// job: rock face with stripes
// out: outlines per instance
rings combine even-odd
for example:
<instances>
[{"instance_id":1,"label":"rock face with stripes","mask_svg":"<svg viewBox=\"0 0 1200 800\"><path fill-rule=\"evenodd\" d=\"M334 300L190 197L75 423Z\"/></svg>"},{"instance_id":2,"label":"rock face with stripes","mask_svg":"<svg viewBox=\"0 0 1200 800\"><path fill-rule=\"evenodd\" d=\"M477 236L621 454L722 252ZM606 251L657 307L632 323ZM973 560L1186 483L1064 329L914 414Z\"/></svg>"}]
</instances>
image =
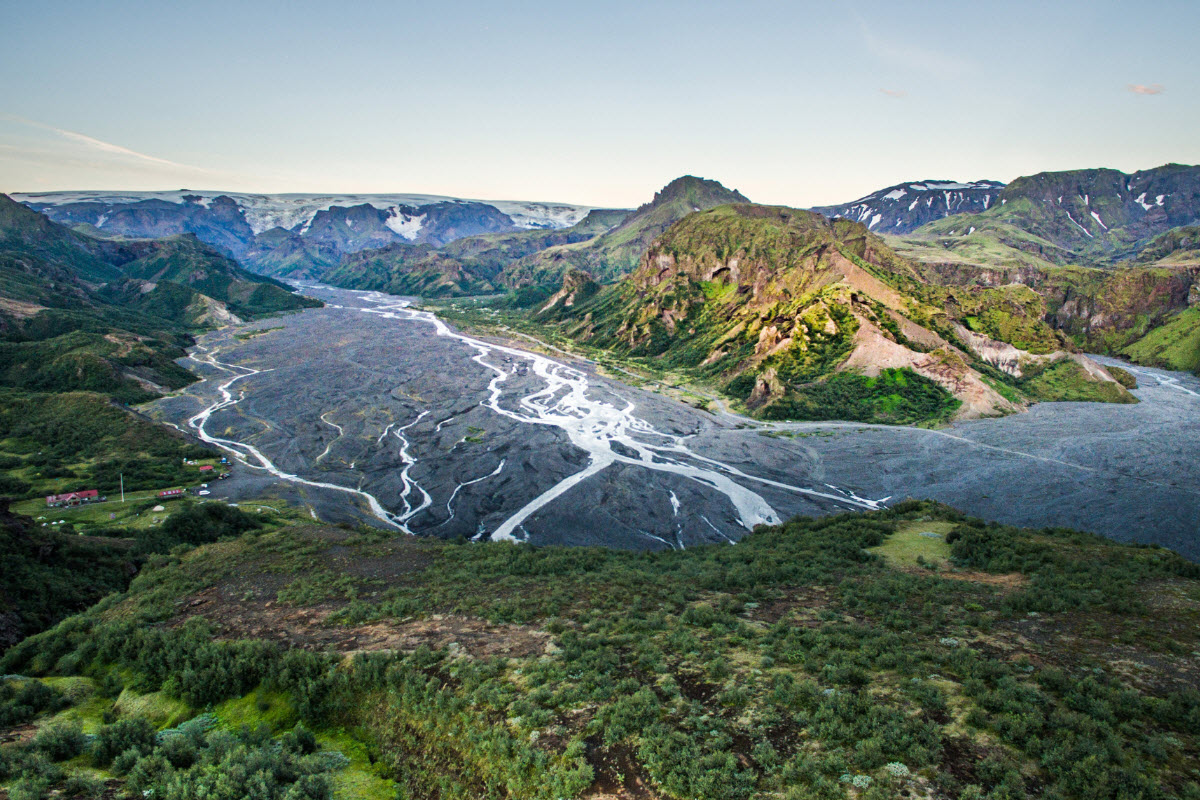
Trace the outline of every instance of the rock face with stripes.
<instances>
[{"instance_id":1,"label":"rock face with stripes","mask_svg":"<svg viewBox=\"0 0 1200 800\"><path fill-rule=\"evenodd\" d=\"M830 218L848 219L864 224L875 233L892 234L908 233L927 223L953 215L986 211L996 202L1006 184L992 180L983 180L964 182L949 180L923 180L899 184L882 189L852 202L838 205L818 207L811 209Z\"/></svg>"}]
</instances>

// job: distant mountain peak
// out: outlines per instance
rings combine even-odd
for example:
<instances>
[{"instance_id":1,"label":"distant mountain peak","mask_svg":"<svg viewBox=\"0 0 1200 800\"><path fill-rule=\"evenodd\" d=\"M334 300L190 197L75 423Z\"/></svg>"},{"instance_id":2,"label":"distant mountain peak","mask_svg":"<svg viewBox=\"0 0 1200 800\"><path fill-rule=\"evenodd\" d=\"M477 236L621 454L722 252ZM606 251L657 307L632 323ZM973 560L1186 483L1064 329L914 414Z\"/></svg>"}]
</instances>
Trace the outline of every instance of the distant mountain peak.
<instances>
[{"instance_id":1,"label":"distant mountain peak","mask_svg":"<svg viewBox=\"0 0 1200 800\"><path fill-rule=\"evenodd\" d=\"M718 181L690 175L685 175L673 180L656 193L651 201L638 210L653 208L677 200L690 200L699 207L704 208L722 204L751 202L737 190L728 189Z\"/></svg>"}]
</instances>

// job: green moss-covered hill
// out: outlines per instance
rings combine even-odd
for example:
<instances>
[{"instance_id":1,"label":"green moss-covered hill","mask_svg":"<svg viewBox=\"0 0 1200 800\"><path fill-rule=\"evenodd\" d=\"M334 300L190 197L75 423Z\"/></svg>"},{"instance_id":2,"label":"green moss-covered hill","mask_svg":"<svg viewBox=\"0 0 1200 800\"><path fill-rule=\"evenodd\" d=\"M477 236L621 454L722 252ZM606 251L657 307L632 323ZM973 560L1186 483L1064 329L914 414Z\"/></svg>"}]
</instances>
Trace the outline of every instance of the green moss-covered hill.
<instances>
[{"instance_id":1,"label":"green moss-covered hill","mask_svg":"<svg viewBox=\"0 0 1200 800\"><path fill-rule=\"evenodd\" d=\"M9 650L0 662L1 785L63 787L71 780L110 779L113 791L233 800L258 769L256 797L665 798L696 800L900 797L1093 800L1192 798L1200 796L1200 697L1194 652L1200 647L1200 571L1166 550L1127 546L1065 530L1023 530L972 520L936 504L905 502L888 511L791 522L757 531L737 544L651 553L442 542L312 525L274 526L151 562L128 590ZM319 750L339 753L320 762L302 760ZM6 731L30 723L16 742ZM224 789L213 771L224 762Z\"/></svg>"},{"instance_id":2,"label":"green moss-covered hill","mask_svg":"<svg viewBox=\"0 0 1200 800\"><path fill-rule=\"evenodd\" d=\"M1073 399L1133 400L1103 369L1072 354L1070 342L1043 322L1044 309L1033 291L962 289L958 295L926 280L917 266L900 257L862 225L793 209L739 204L691 214L668 229L647 251L637 272L608 288L589 284L581 273L570 273L562 290L540 307L535 318L591 345L688 371L711 382L756 413L771 418L838 419L908 423L1011 412L1038 395L1037 384L1021 381L1053 364L1074 387Z\"/></svg>"}]
</instances>

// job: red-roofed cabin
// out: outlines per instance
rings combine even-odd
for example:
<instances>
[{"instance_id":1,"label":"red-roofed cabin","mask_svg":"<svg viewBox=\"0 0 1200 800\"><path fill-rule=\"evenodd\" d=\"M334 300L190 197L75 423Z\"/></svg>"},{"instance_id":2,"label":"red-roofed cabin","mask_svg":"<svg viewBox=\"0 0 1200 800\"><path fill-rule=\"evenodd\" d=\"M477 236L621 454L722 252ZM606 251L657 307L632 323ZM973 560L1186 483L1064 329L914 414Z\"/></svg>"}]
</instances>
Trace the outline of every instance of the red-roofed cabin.
<instances>
[{"instance_id":1,"label":"red-roofed cabin","mask_svg":"<svg viewBox=\"0 0 1200 800\"><path fill-rule=\"evenodd\" d=\"M46 501L48 507L55 507L74 506L101 501L97 490L87 490L83 491L47 496Z\"/></svg>"},{"instance_id":2,"label":"red-roofed cabin","mask_svg":"<svg viewBox=\"0 0 1200 800\"><path fill-rule=\"evenodd\" d=\"M185 495L185 490L181 488L172 489L160 491L157 496L161 499L168 499L181 497Z\"/></svg>"},{"instance_id":3,"label":"red-roofed cabin","mask_svg":"<svg viewBox=\"0 0 1200 800\"><path fill-rule=\"evenodd\" d=\"M205 465L200 467L199 468L200 471L212 471L214 466L210 465Z\"/></svg>"}]
</instances>

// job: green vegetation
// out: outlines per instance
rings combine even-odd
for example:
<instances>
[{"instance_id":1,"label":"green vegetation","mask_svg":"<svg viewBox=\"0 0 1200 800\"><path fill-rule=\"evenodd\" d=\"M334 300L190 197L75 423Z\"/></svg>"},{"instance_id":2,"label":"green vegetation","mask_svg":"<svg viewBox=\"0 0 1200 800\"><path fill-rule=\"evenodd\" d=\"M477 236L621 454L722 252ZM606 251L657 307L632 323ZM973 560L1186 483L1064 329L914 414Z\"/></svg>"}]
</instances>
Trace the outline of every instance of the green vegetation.
<instances>
[{"instance_id":1,"label":"green vegetation","mask_svg":"<svg viewBox=\"0 0 1200 800\"><path fill-rule=\"evenodd\" d=\"M956 529L956 523L944 521L911 521L897 526L895 532L886 538L882 544L869 550L886 559L889 564L902 568L914 569L920 567L928 569L939 569L951 567L952 551L945 537Z\"/></svg>"},{"instance_id":2,"label":"green vegetation","mask_svg":"<svg viewBox=\"0 0 1200 800\"><path fill-rule=\"evenodd\" d=\"M109 527L102 536L84 537L76 535L71 527L39 526L27 517L16 516L4 509L0 515L0 552L4 552L4 566L0 582L0 651L32 633L45 629L67 615L81 611L112 592L124 590L142 563L153 555L171 552L182 545L185 549L260 528L264 520L218 502L180 508L158 526L130 531Z\"/></svg>"},{"instance_id":3,"label":"green vegetation","mask_svg":"<svg viewBox=\"0 0 1200 800\"><path fill-rule=\"evenodd\" d=\"M1195 372L1200 375L1200 307L1194 307L1183 311L1166 324L1151 331L1141 339L1123 349L1122 353L1138 363L1174 370Z\"/></svg>"},{"instance_id":4,"label":"green vegetation","mask_svg":"<svg viewBox=\"0 0 1200 800\"><path fill-rule=\"evenodd\" d=\"M937 384L907 368L884 368L875 378L848 372L836 373L821 381L795 387L781 398L764 407L760 415L767 419L840 420L893 424L913 424L928 422L948 421L962 403Z\"/></svg>"},{"instance_id":5,"label":"green vegetation","mask_svg":"<svg viewBox=\"0 0 1200 800\"><path fill-rule=\"evenodd\" d=\"M235 339L242 341L253 339L277 330L281 330L285 326L273 326L262 328L245 331L235 334Z\"/></svg>"},{"instance_id":6,"label":"green vegetation","mask_svg":"<svg viewBox=\"0 0 1200 800\"><path fill-rule=\"evenodd\" d=\"M333 797L333 773L347 765L348 759L336 751L318 752L317 738L301 725L277 738L266 729L231 731L213 729L219 720L211 714L198 716L170 729L159 731L145 719L133 717L102 726L91 741L71 724L46 724L29 744L0 749L0 780L8 779L10 797L44 798L51 788L59 788L70 796L100 797L105 785L79 767L81 760L100 774L118 776L131 796L243 800L249 796L269 800L327 800Z\"/></svg>"},{"instance_id":7,"label":"green vegetation","mask_svg":"<svg viewBox=\"0 0 1200 800\"><path fill-rule=\"evenodd\" d=\"M1156 237L1140 250L1137 256L1137 262L1154 262L1162 264L1200 264L1200 226L1191 225L1174 228Z\"/></svg>"},{"instance_id":8,"label":"green vegetation","mask_svg":"<svg viewBox=\"0 0 1200 800\"><path fill-rule=\"evenodd\" d=\"M184 465L183 459L207 459L216 453L208 447L192 443L181 434L135 414L94 393L39 394L0 389L0 466L8 483L3 490L11 497L33 497L94 488L107 495L118 490L122 475L127 490L166 488L196 480L195 468Z\"/></svg>"},{"instance_id":9,"label":"green vegetation","mask_svg":"<svg viewBox=\"0 0 1200 800\"><path fill-rule=\"evenodd\" d=\"M1027 366L1022 378L1017 381L1018 387L1029 396L1045 401L1094 401L1120 403L1134 403L1138 400L1126 391L1121 383L1097 381L1088 374L1084 367L1072 359L1064 358L1047 364L1043 362Z\"/></svg>"},{"instance_id":10,"label":"green vegetation","mask_svg":"<svg viewBox=\"0 0 1200 800\"><path fill-rule=\"evenodd\" d=\"M244 536L155 562L127 592L8 651L0 671L38 676L79 674L99 685L161 693L198 711L211 705L219 726L267 722L274 752L304 752L296 720L321 737L350 731L357 746L337 747L375 775L362 780L380 789L391 779L405 797L566 798L598 791L682 798L898 797L919 794L984 798L1193 798L1199 791L1200 696L1191 678L1190 653L1200 647L1200 568L1160 549L1128 547L1068 530L1023 530L971 520L937 504L905 502L892 509L761 528L738 544L653 553L448 543L302 526ZM247 631L270 629L267 578L282 572L330 587L351 581L356 591L310 601L335 617L291 628L288 641L325 641L329 653L255 639ZM131 787L137 775L166 772L160 761L137 764L163 746L129 713L84 759L106 759ZM23 703L45 728L63 702L50 691ZM197 614L188 602L217 581L232 598ZM401 651L358 652L371 633L408 637ZM376 565L369 577L346 567L367 562ZM446 626L458 626L457 639L438 638ZM198 740L196 764L207 762Z\"/></svg>"},{"instance_id":11,"label":"green vegetation","mask_svg":"<svg viewBox=\"0 0 1200 800\"><path fill-rule=\"evenodd\" d=\"M1131 390L1138 388L1138 383L1136 378L1132 373L1125 369L1113 365L1109 365L1104 367L1112 377L1125 388Z\"/></svg>"}]
</instances>

